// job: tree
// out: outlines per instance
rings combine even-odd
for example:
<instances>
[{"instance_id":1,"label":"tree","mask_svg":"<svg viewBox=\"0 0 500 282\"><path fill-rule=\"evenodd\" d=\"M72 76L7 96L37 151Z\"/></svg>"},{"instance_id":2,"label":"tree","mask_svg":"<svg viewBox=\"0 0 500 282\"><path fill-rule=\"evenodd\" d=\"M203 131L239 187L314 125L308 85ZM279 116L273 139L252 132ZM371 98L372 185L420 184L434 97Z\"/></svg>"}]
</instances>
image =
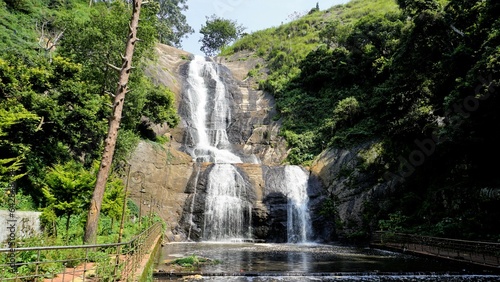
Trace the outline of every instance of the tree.
<instances>
[{"instance_id":1,"label":"tree","mask_svg":"<svg viewBox=\"0 0 500 282\"><path fill-rule=\"evenodd\" d=\"M320 11L319 4L319 2L317 2L315 7L310 10L308 14L310 14L314 13L318 11Z\"/></svg>"},{"instance_id":2,"label":"tree","mask_svg":"<svg viewBox=\"0 0 500 282\"><path fill-rule=\"evenodd\" d=\"M225 19L219 17L214 14L210 17L206 17L206 23L201 27L200 33L203 34L203 38L199 40L202 44L200 50L204 52L207 56L211 56L215 55L217 51L219 51L226 46L240 37L240 36L245 29L242 25L238 25L236 21Z\"/></svg>"},{"instance_id":3,"label":"tree","mask_svg":"<svg viewBox=\"0 0 500 282\"><path fill-rule=\"evenodd\" d=\"M12 125L17 124L25 120L38 120L39 118L34 114L29 112L22 106L11 100L9 100L0 102L0 148L2 153L0 153L0 184L18 179L24 175L22 174L12 177L10 174L20 169L22 165L22 161L24 160L26 151L29 150L29 145L12 143L8 138L3 139L9 134L5 131Z\"/></svg>"},{"instance_id":4,"label":"tree","mask_svg":"<svg viewBox=\"0 0 500 282\"><path fill-rule=\"evenodd\" d=\"M102 213L110 218L111 218L111 232L113 231L114 221L119 222L122 215L122 211L124 196L124 185L121 179L117 175L113 174L107 184L106 190L103 201L102 206Z\"/></svg>"},{"instance_id":5,"label":"tree","mask_svg":"<svg viewBox=\"0 0 500 282\"><path fill-rule=\"evenodd\" d=\"M118 74L110 65L121 66L121 54L123 47L123 35L127 33L130 8L121 1L115 1L109 7L101 3L94 6L87 21L67 15L67 19L61 20L61 25L66 27L64 38L57 50L59 54L70 57L76 62L81 64L82 74L82 79L86 80L86 84L99 84L93 93L101 96L108 102L105 104L111 104L110 93L115 91ZM137 36L143 41L133 50L137 68L131 75L129 81L129 87L135 90L127 94L127 99L124 106L120 127L137 133L142 115L158 123L168 122L172 128L177 124L178 118L176 114L173 95L168 95L172 101L167 103L165 98L160 95L149 95L153 92L164 91L167 96L168 89L154 84L150 78L145 76L144 67L153 57L152 51L158 35L158 15L159 7L151 3L141 8L141 24ZM159 112L147 110L148 103L162 106ZM104 113L109 116L109 107ZM92 42L101 42L97 46ZM153 100L160 97L160 100Z\"/></svg>"},{"instance_id":6,"label":"tree","mask_svg":"<svg viewBox=\"0 0 500 282\"><path fill-rule=\"evenodd\" d=\"M359 103L355 97L347 97L347 98L340 100L335 108L333 112L336 123L347 123L351 126L353 120L360 111L360 107Z\"/></svg>"},{"instance_id":7,"label":"tree","mask_svg":"<svg viewBox=\"0 0 500 282\"><path fill-rule=\"evenodd\" d=\"M98 221L106 185L111 166L119 128L124 104L125 96L128 91L128 84L130 73L132 69L132 60L135 45L139 40L137 37L137 31L139 20L142 0L135 0L133 6L133 12L129 27L129 32L124 55L122 58L123 62L121 68L114 66L110 66L114 69L118 70L120 73L118 85L115 93L115 97L113 107L113 113L110 119L108 134L105 140L105 146L92 198L87 221L84 238L85 243L96 243L97 239L97 233Z\"/></svg>"},{"instance_id":8,"label":"tree","mask_svg":"<svg viewBox=\"0 0 500 282\"><path fill-rule=\"evenodd\" d=\"M65 26L65 34L58 51L61 56L73 58L74 62L82 64L82 78L99 85L100 88L96 94L104 95L107 91L111 92L115 90L118 77L118 73L108 65L118 65L122 62L120 57L124 42L123 37L127 32L130 9L122 1L115 1L108 6L104 5L95 5L88 16L88 20L83 20L69 13L63 15L57 24L61 26ZM141 39L149 41L155 38L141 35ZM136 50L136 56L140 55L140 50ZM99 41L99 45L94 43Z\"/></svg>"},{"instance_id":9,"label":"tree","mask_svg":"<svg viewBox=\"0 0 500 282\"><path fill-rule=\"evenodd\" d=\"M89 202L89 198L95 181L94 173L85 170L81 164L73 160L62 165L58 164L49 170L45 178L46 185L42 190L44 195L48 202L48 206L44 211L44 218L55 220L54 214L57 216L66 215L66 240L69 241L69 224L72 215L80 213L85 209Z\"/></svg>"},{"instance_id":10,"label":"tree","mask_svg":"<svg viewBox=\"0 0 500 282\"><path fill-rule=\"evenodd\" d=\"M439 3L434 0L397 0L397 2L401 9L408 15L412 17L418 15L422 12L426 10L437 10L439 7Z\"/></svg>"},{"instance_id":11,"label":"tree","mask_svg":"<svg viewBox=\"0 0 500 282\"><path fill-rule=\"evenodd\" d=\"M158 28L159 38L159 42L177 47L181 47L181 42L182 38L188 34L194 33L192 27L187 24L186 17L182 12L187 10L189 8L186 4L186 0L159 0L159 10L157 15L159 20Z\"/></svg>"}]
</instances>

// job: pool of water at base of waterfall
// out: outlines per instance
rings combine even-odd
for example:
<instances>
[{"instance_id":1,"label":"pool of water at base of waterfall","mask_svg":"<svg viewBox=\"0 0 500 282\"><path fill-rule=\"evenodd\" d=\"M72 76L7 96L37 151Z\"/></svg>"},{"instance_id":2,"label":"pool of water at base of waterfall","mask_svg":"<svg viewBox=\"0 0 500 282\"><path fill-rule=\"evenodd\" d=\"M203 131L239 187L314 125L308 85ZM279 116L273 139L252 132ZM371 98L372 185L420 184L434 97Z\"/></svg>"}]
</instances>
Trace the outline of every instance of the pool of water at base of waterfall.
<instances>
[{"instance_id":1,"label":"pool of water at base of waterfall","mask_svg":"<svg viewBox=\"0 0 500 282\"><path fill-rule=\"evenodd\" d=\"M336 245L314 244L224 243L218 242L204 242L200 243L174 243L165 245L159 255L155 267L154 281L250 281L254 282L283 281L422 281L465 282L500 281L500 272L493 272L487 269L451 262L363 247ZM172 264L173 260L193 255L199 258L208 258L211 263L185 268Z\"/></svg>"}]
</instances>

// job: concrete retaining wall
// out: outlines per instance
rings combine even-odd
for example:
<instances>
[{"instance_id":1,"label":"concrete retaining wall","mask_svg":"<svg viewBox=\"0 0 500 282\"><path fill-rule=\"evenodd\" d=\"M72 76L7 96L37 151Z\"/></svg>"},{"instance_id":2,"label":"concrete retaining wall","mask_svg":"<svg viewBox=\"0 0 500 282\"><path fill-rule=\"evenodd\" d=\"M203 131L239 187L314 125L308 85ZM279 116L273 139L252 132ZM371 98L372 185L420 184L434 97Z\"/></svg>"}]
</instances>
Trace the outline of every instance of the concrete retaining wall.
<instances>
[{"instance_id":1,"label":"concrete retaining wall","mask_svg":"<svg viewBox=\"0 0 500 282\"><path fill-rule=\"evenodd\" d=\"M8 238L11 233L10 229L7 229L12 225L10 224L15 224L16 230L16 238L20 239L21 238L31 237L41 233L41 228L39 219L41 212L27 211L14 211L16 222L7 222L12 219L10 216L10 212L6 210L0 210L0 246L7 242Z\"/></svg>"}]
</instances>

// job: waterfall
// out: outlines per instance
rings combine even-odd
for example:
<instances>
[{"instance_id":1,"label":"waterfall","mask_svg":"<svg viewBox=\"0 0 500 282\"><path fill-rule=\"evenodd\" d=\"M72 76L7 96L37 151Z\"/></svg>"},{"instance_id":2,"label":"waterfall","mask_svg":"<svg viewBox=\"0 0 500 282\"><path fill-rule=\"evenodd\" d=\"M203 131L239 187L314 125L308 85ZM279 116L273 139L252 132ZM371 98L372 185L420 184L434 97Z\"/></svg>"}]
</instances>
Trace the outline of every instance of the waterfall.
<instances>
[{"instance_id":1,"label":"waterfall","mask_svg":"<svg viewBox=\"0 0 500 282\"><path fill-rule=\"evenodd\" d=\"M254 156L239 155L233 150L227 131L231 122L231 108L229 94L219 73L219 68L217 64L208 60L201 56L195 56L189 65L188 76L184 96L183 118L188 132L186 146L186 150L197 163L208 162L213 163L207 170L207 174L203 176L206 193L203 220L203 239L211 241L223 241L252 239L252 212L255 199L255 192L248 181L235 164L249 160L258 163ZM264 189L276 192L286 197L287 201L286 212L287 218L280 221L286 221L287 241L291 243L302 242L307 242L311 234L310 216L308 212L308 196L307 192L308 176L304 170L297 166L285 166L274 169L276 175L270 186ZM189 212L187 236L191 239L192 229L197 232L193 218L194 203L198 192L195 187Z\"/></svg>"},{"instance_id":2,"label":"waterfall","mask_svg":"<svg viewBox=\"0 0 500 282\"><path fill-rule=\"evenodd\" d=\"M228 128L231 117L230 107L226 98L226 89L217 72L217 66L215 63L206 61L204 57L196 55L189 65L189 71L187 81L188 84L185 97L187 100L188 111L186 120L194 148L189 152L194 159L200 162L229 163L242 163L242 159L230 151L231 147L226 130ZM214 84L215 86L211 86L208 84Z\"/></svg>"},{"instance_id":3,"label":"waterfall","mask_svg":"<svg viewBox=\"0 0 500 282\"><path fill-rule=\"evenodd\" d=\"M307 193L308 180L308 176L299 166L285 166L285 181L284 185L288 192L287 196L288 200L287 211L287 236L288 242L298 242L302 243L308 241L308 237L311 232L310 217L308 204L309 200Z\"/></svg>"},{"instance_id":4,"label":"waterfall","mask_svg":"<svg viewBox=\"0 0 500 282\"><path fill-rule=\"evenodd\" d=\"M194 181L194 190L192 196L190 207L189 220L189 228L187 236L188 241L189 240L191 240L191 232L195 224L193 220L193 213L196 199L197 191L197 185L199 177L200 171L200 166L201 165L197 164L196 169L196 173Z\"/></svg>"},{"instance_id":5,"label":"waterfall","mask_svg":"<svg viewBox=\"0 0 500 282\"><path fill-rule=\"evenodd\" d=\"M225 241L246 239L251 237L251 219L252 203L247 199L250 199L249 188L244 179L234 166L230 164L218 164L213 167L208 177L206 205L205 212L204 239L215 241Z\"/></svg>"},{"instance_id":6,"label":"waterfall","mask_svg":"<svg viewBox=\"0 0 500 282\"><path fill-rule=\"evenodd\" d=\"M309 204L309 198L307 192L309 176L300 166L285 166L283 167L273 169L266 182L267 193L278 193L287 198L286 212L287 210L287 242L292 243L303 243L307 242L312 234L311 227L311 223L308 204Z\"/></svg>"},{"instance_id":7,"label":"waterfall","mask_svg":"<svg viewBox=\"0 0 500 282\"><path fill-rule=\"evenodd\" d=\"M191 138L193 148L188 151L196 162L213 162L214 164L208 175L203 232L203 239L216 241L251 238L251 217L252 205L248 191L249 186L233 164L243 162L241 158L231 151L231 145L228 139L227 130L231 116L230 106L226 97L226 89L218 73L217 65L200 56L196 56L190 63L187 81L188 85L185 95L188 107L186 120Z\"/></svg>"}]
</instances>

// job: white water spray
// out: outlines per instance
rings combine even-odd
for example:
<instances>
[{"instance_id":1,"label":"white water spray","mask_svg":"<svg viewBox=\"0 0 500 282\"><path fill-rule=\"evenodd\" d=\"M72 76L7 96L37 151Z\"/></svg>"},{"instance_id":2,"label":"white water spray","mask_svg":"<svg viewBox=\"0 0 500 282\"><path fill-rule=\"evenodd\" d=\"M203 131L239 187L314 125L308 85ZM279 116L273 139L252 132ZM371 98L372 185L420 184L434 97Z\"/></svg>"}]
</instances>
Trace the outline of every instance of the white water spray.
<instances>
[{"instance_id":1,"label":"white water spray","mask_svg":"<svg viewBox=\"0 0 500 282\"><path fill-rule=\"evenodd\" d=\"M200 56L196 56L190 63L187 81L187 88L184 98L186 102L186 115L185 119L191 138L192 147L187 149L196 162L210 162L214 163L208 176L203 232L203 239L213 241L242 240L252 239L251 221L252 211L251 188L234 165L236 163L243 163L242 159L232 151L227 132L231 119L231 109L224 84L218 73L218 65ZM311 233L310 218L308 211L308 201L307 188L308 176L302 168L295 166L285 166L275 187L270 188L286 195L288 200L287 213L287 234L288 242L307 242ZM194 225L192 215L194 206L191 206L190 224ZM187 233L190 238L192 226Z\"/></svg>"},{"instance_id":2,"label":"white water spray","mask_svg":"<svg viewBox=\"0 0 500 282\"><path fill-rule=\"evenodd\" d=\"M251 219L252 203L247 199L252 198L248 194L249 187L244 179L233 165L229 164L218 164L213 167L208 179L207 188L207 197L206 199L204 235L205 239L213 241L231 241L251 238Z\"/></svg>"},{"instance_id":3,"label":"white water spray","mask_svg":"<svg viewBox=\"0 0 500 282\"><path fill-rule=\"evenodd\" d=\"M309 200L307 193L308 181L308 176L299 166L285 166L285 182L288 192L288 200L287 213L288 217L287 224L287 234L288 242L297 242L302 243L307 242L311 231L310 217L308 204Z\"/></svg>"},{"instance_id":4,"label":"white water spray","mask_svg":"<svg viewBox=\"0 0 500 282\"><path fill-rule=\"evenodd\" d=\"M292 243L304 243L308 241L312 233L311 228L311 223L308 204L309 204L309 200L307 192L308 182L309 176L300 166L286 166L281 170L276 170L278 174L274 175L272 180L268 182L267 193L276 192L280 193L287 198L287 242Z\"/></svg>"},{"instance_id":5,"label":"white water spray","mask_svg":"<svg viewBox=\"0 0 500 282\"><path fill-rule=\"evenodd\" d=\"M186 94L186 98L188 101L188 113L187 122L195 147L190 153L195 160L202 162L227 163L242 163L241 158L230 151L231 146L227 134L227 130L231 117L230 108L226 97L226 89L217 72L215 63L206 61L202 56L195 56L189 67L189 72L187 81L189 85ZM215 85L215 89L211 91L207 81L212 81Z\"/></svg>"}]
</instances>

